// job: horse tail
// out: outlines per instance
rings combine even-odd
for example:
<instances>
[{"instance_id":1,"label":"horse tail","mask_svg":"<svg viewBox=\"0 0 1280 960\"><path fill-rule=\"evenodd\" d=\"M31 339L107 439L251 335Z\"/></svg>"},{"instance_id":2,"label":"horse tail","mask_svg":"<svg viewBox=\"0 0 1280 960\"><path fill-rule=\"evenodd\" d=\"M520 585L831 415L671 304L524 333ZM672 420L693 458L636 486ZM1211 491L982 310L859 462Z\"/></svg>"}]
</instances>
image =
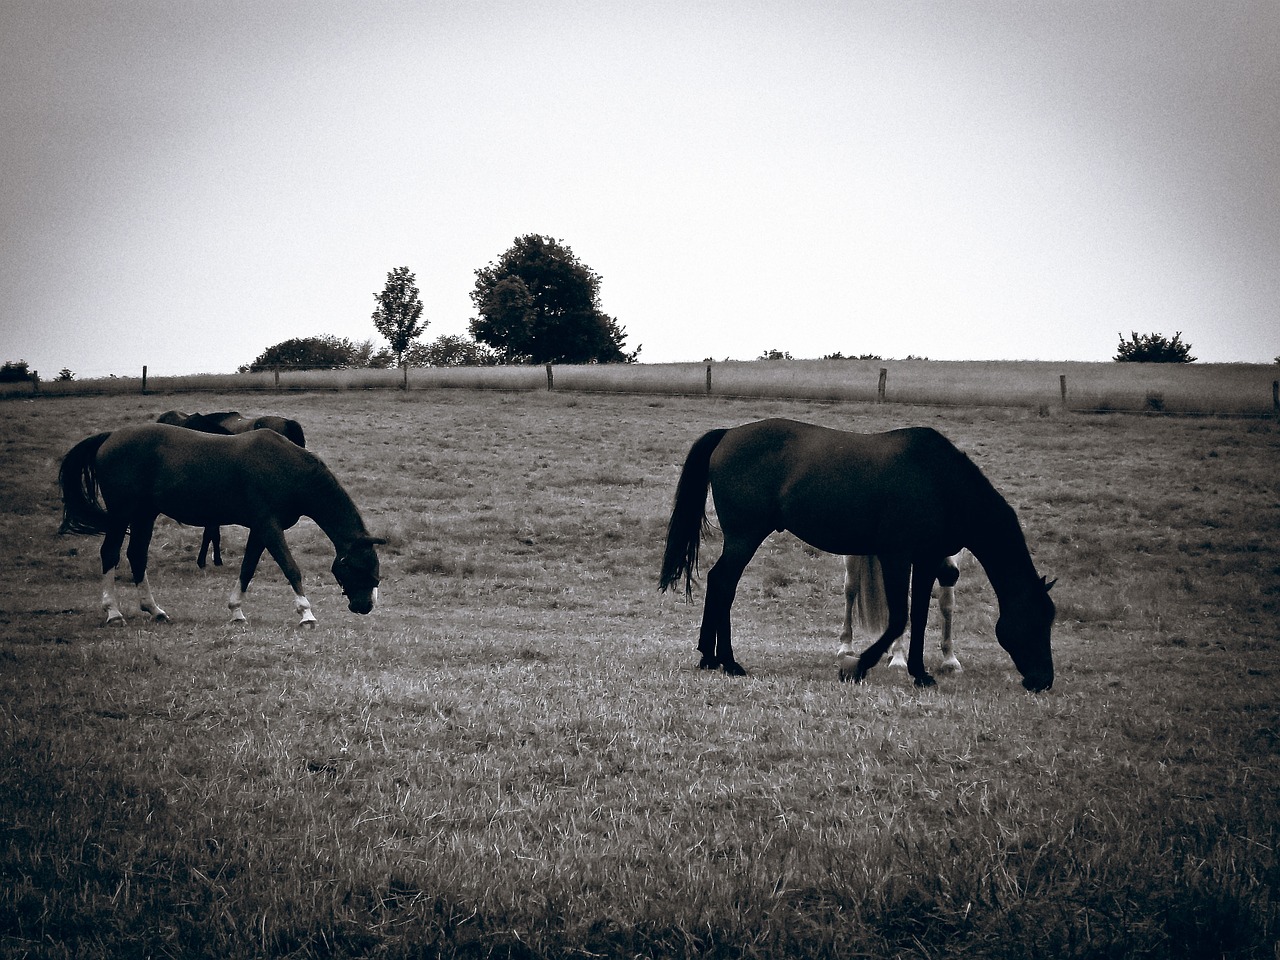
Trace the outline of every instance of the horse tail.
<instances>
[{"instance_id":1,"label":"horse tail","mask_svg":"<svg viewBox=\"0 0 1280 960\"><path fill-rule=\"evenodd\" d=\"M99 449L111 434L104 432L81 441L64 456L59 469L59 482L62 491L63 505L63 519L58 533L97 534L105 533L107 528L107 514L98 497L98 486L95 463Z\"/></svg>"},{"instance_id":2,"label":"horse tail","mask_svg":"<svg viewBox=\"0 0 1280 960\"><path fill-rule=\"evenodd\" d=\"M846 593L856 596L851 611L858 624L868 633L879 635L888 629L889 613L882 566L878 556L854 556L846 557Z\"/></svg>"},{"instance_id":3,"label":"horse tail","mask_svg":"<svg viewBox=\"0 0 1280 960\"><path fill-rule=\"evenodd\" d=\"M702 534L707 525L706 504L711 454L726 434L728 429L716 429L705 434L693 444L686 458L677 486L672 514L669 523L663 563L659 581L659 589L664 592L684 575L686 599L692 597L692 580L697 572L697 564Z\"/></svg>"}]
</instances>

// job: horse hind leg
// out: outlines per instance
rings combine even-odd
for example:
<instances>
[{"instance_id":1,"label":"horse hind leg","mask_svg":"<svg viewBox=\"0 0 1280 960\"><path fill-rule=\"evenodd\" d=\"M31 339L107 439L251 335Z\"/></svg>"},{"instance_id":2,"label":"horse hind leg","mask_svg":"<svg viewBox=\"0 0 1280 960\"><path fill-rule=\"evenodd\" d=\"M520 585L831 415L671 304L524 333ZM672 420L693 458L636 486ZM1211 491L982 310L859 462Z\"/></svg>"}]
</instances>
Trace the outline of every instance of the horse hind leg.
<instances>
[{"instance_id":1,"label":"horse hind leg","mask_svg":"<svg viewBox=\"0 0 1280 960\"><path fill-rule=\"evenodd\" d=\"M743 571L767 533L756 537L726 537L724 551L707 574L706 595L698 648L701 654L700 669L722 668L727 675L742 676L747 672L736 661L732 650L730 612Z\"/></svg>"},{"instance_id":2,"label":"horse hind leg","mask_svg":"<svg viewBox=\"0 0 1280 960\"><path fill-rule=\"evenodd\" d=\"M142 521L135 521L132 525L127 553L136 588L138 592L140 608L158 622L164 622L169 619L168 614L156 602L147 574L147 557L154 528L155 516Z\"/></svg>"},{"instance_id":3,"label":"horse hind leg","mask_svg":"<svg viewBox=\"0 0 1280 960\"><path fill-rule=\"evenodd\" d=\"M101 607L104 613L106 626L124 626L127 622L118 605L115 583L116 575L120 560L120 553L126 530L125 526L113 526L105 535L100 550L102 577L101 588Z\"/></svg>"}]
</instances>

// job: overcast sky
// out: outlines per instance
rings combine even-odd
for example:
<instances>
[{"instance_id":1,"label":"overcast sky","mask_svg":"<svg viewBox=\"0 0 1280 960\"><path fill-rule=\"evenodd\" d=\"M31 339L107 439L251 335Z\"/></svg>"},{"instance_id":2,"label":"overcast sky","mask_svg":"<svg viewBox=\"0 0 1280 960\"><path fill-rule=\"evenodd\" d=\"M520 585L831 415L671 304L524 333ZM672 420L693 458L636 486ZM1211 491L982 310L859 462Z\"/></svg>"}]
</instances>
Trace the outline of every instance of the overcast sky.
<instances>
[{"instance_id":1,"label":"overcast sky","mask_svg":"<svg viewBox=\"0 0 1280 960\"><path fill-rule=\"evenodd\" d=\"M430 325L423 339L467 332L475 273L527 232L559 238L603 278L600 300L647 362L755 357L771 348L810 358L834 351L943 359L1109 360L1123 331L1182 333L1202 361L1271 361L1280 351L1280 3L1275 0L845 0L841 2L411 2L297 0L0 0L0 360L25 359L47 379L65 366L81 376L230 372L284 339L324 334L379 342L369 314L390 269L407 264L416 274Z\"/></svg>"}]
</instances>

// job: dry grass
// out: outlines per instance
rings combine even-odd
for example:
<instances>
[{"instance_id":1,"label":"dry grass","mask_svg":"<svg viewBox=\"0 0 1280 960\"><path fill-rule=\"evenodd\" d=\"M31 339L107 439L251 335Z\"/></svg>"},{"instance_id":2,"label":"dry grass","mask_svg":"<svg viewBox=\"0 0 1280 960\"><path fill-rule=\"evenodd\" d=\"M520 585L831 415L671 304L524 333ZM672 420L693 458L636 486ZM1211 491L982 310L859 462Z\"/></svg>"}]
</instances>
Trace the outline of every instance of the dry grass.
<instances>
[{"instance_id":1,"label":"dry grass","mask_svg":"<svg viewBox=\"0 0 1280 960\"><path fill-rule=\"evenodd\" d=\"M693 396L707 395L707 367L711 367L711 395L730 398L876 401L881 369L886 371L885 402L950 406L998 406L1025 407L1044 411L1169 413L1252 417L1277 416L1272 390L1280 371L1275 365L1223 364L1155 364L1007 361L970 362L848 360L830 361L791 361L559 366L553 369L554 389L568 391ZM146 383L148 393L266 393L398 389L405 385L403 370L353 370L149 377ZM409 390L455 389L517 391L546 390L546 372L541 366L411 369L407 381ZM45 396L128 395L142 392L142 378L107 379L40 383L39 393ZM0 386L0 397L30 396L30 384ZM1061 390L1061 377L1067 378L1065 404Z\"/></svg>"},{"instance_id":2,"label":"dry grass","mask_svg":"<svg viewBox=\"0 0 1280 960\"><path fill-rule=\"evenodd\" d=\"M1276 644L1280 623L1278 436L1273 423L689 398L413 391L266 395L255 411L292 415L361 505L371 528L385 534L383 605L368 619L348 614L328 573L329 545L308 521L292 533L321 626L299 634L282 576L266 564L248 599L249 630L224 626L229 570L201 575L193 565L200 532L166 524L155 538L152 580L174 623L98 626L95 540L57 537L56 458L82 435L157 415L173 398L53 399L5 404L1 572L8 587L0 612L0 950L12 956L971 956L1273 956L1278 933ZM882 667L861 688L836 683L833 655L841 608L838 562L781 536L764 545L738 592L736 650L753 675L741 681L695 671L697 610L653 589L678 463L702 430L777 413L859 430L929 422L970 452L1018 509L1041 572L1058 577L1057 685L1047 696L1025 696L992 636L994 600L976 572L961 580L957 632L965 673L923 693ZM248 409L242 396L213 394L199 405ZM244 536L227 530L229 564Z\"/></svg>"}]
</instances>

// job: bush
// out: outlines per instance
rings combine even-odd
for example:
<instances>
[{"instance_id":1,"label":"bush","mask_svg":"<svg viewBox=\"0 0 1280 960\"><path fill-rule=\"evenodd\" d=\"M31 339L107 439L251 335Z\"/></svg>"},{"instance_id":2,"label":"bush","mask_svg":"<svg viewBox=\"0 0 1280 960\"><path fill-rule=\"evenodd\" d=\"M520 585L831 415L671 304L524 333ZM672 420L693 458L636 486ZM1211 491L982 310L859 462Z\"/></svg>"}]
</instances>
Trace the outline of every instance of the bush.
<instances>
[{"instance_id":1,"label":"bush","mask_svg":"<svg viewBox=\"0 0 1280 960\"><path fill-rule=\"evenodd\" d=\"M0 383L13 383L31 380L33 376L29 370L27 360L7 361L0 368Z\"/></svg>"},{"instance_id":2,"label":"bush","mask_svg":"<svg viewBox=\"0 0 1280 960\"><path fill-rule=\"evenodd\" d=\"M1197 359L1190 355L1191 345L1183 342L1179 331L1170 340L1157 333L1141 335L1131 331L1131 337L1127 341L1121 336L1115 361L1126 362L1191 363Z\"/></svg>"}]
</instances>

